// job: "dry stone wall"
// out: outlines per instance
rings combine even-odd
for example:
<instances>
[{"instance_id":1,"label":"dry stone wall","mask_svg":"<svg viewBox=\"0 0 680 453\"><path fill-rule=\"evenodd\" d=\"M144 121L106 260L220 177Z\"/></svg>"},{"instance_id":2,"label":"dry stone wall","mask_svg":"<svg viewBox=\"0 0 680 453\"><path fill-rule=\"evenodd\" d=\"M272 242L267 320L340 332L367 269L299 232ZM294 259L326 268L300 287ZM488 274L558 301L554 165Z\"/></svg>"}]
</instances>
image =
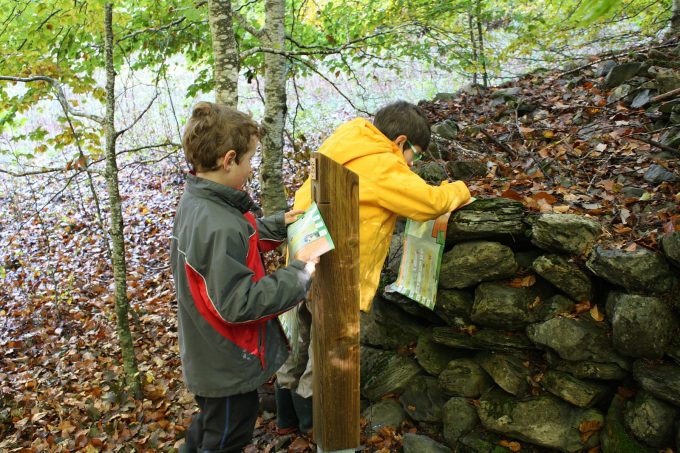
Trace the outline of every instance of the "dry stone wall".
<instances>
[{"instance_id":1,"label":"dry stone wall","mask_svg":"<svg viewBox=\"0 0 680 453\"><path fill-rule=\"evenodd\" d=\"M506 199L481 199L451 215L436 307L431 311L405 298L384 294L377 296L371 311L362 318L362 397L369 426L376 430L385 425L398 427L406 420L418 427L418 434L410 434L403 444L404 451L502 452L510 442L518 442L523 451L584 452L598 446L605 453L680 449L680 341L678 333L680 239L678 231L662 239L661 251L612 249L600 243L604 229L592 218L567 214L530 214L520 203ZM392 244L398 257L398 234ZM398 263L392 262L386 268L394 270Z\"/></svg>"}]
</instances>

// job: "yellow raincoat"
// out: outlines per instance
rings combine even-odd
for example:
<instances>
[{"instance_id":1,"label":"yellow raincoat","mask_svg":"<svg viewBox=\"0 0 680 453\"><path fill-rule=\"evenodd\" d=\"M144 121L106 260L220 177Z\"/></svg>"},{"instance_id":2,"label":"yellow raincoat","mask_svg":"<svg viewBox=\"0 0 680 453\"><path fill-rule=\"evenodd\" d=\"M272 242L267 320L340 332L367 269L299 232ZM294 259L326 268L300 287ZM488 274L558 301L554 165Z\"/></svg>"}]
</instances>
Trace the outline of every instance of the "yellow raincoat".
<instances>
[{"instance_id":1,"label":"yellow raincoat","mask_svg":"<svg viewBox=\"0 0 680 453\"><path fill-rule=\"evenodd\" d=\"M359 178L360 307L362 311L368 311L379 283L381 270L387 255L396 220L399 216L420 221L427 221L454 210L468 202L471 193L462 181L433 186L429 185L409 168L401 149L384 135L371 122L359 117L341 126L323 143L318 152L331 158L357 174ZM309 178L295 194L294 209L306 209L311 203L311 184Z\"/></svg>"}]
</instances>

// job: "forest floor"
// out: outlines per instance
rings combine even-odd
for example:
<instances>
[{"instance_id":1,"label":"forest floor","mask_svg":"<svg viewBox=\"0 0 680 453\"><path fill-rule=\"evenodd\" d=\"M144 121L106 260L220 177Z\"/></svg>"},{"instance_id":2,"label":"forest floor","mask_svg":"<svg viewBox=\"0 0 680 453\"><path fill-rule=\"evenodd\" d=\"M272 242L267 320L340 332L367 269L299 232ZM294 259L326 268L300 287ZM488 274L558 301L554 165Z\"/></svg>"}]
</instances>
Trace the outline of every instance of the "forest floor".
<instances>
[{"instance_id":1,"label":"forest floor","mask_svg":"<svg viewBox=\"0 0 680 453\"><path fill-rule=\"evenodd\" d=\"M0 451L32 452L53 451L171 451L179 446L196 404L182 382L178 350L174 293L169 265L168 246L174 210L182 190L180 157L151 166L131 165L121 171L128 267L128 295L131 306L131 323L145 398L132 400L119 381L122 374L114 316L113 281L104 234L99 226L84 180L59 190L72 173L18 180L0 176ZM536 105L541 117L525 124L511 109L491 96L499 87L423 105L433 122L452 117L464 133L444 146L436 160L477 159L487 164L488 173L470 181L471 190L476 197L504 196L520 200L533 212L573 212L598 218L606 228L606 241L612 246L631 249L637 247L657 248L659 235L680 227L680 184L676 183L651 184L642 177L654 163L678 174L678 155L661 153L654 146L631 137L646 132L650 119L643 110L607 102L607 93L590 67L568 74L554 72L529 75L512 84L525 101ZM246 451L311 451L315 448L308 438L293 436L284 440L274 434L272 413L266 410L258 421L254 443ZM393 451L400 442L400 435L388 430L361 439L367 451ZM289 159L291 190L304 179L303 164L294 156ZM622 189L631 186L643 192L633 199ZM52 189L49 197L42 195L46 189Z\"/></svg>"}]
</instances>

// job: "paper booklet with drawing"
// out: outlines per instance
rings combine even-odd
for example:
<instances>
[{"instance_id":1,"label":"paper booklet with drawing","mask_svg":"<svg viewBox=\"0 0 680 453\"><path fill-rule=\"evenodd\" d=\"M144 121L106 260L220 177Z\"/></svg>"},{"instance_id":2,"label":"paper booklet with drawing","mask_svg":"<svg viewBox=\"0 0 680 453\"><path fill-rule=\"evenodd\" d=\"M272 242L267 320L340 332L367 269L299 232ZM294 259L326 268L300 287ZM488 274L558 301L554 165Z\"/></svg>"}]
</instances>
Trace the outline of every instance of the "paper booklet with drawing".
<instances>
[{"instance_id":1,"label":"paper booklet with drawing","mask_svg":"<svg viewBox=\"0 0 680 453\"><path fill-rule=\"evenodd\" d=\"M312 204L298 220L288 226L287 234L289 257L305 260L316 258L329 251L335 248L334 244L326 226L316 203L312 201Z\"/></svg>"},{"instance_id":2,"label":"paper booklet with drawing","mask_svg":"<svg viewBox=\"0 0 680 453\"><path fill-rule=\"evenodd\" d=\"M445 243L447 224L451 213L446 213L436 219L424 222L418 222L407 218L404 235L403 250L397 280L385 288L385 292L397 292L432 310L435 305L441 260Z\"/></svg>"},{"instance_id":3,"label":"paper booklet with drawing","mask_svg":"<svg viewBox=\"0 0 680 453\"><path fill-rule=\"evenodd\" d=\"M434 309L436 298L441 263L446 237L448 222L451 212L442 215L436 219L425 222L419 222L409 219L407 221L404 234L403 249L397 280L385 288L385 292L395 292L403 295L430 309ZM466 206L477 200L472 197L462 206Z\"/></svg>"},{"instance_id":4,"label":"paper booklet with drawing","mask_svg":"<svg viewBox=\"0 0 680 453\"><path fill-rule=\"evenodd\" d=\"M335 248L334 244L316 203L312 201L312 204L298 220L288 226L287 233L289 259L295 257L304 261L318 257ZM279 316L284 332L290 341L296 334L297 327L296 318L297 309L293 309ZM297 342L292 342L292 347L296 348Z\"/></svg>"}]
</instances>

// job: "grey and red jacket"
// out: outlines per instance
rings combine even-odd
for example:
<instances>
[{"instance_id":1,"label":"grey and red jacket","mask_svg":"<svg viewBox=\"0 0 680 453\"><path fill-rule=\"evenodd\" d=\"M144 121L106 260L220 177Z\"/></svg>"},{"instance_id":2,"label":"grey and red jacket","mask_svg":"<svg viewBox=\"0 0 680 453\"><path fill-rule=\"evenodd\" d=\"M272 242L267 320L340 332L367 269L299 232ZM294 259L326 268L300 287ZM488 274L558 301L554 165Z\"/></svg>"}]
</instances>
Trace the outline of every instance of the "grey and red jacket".
<instances>
[{"instance_id":1,"label":"grey and red jacket","mask_svg":"<svg viewBox=\"0 0 680 453\"><path fill-rule=\"evenodd\" d=\"M256 206L248 194L189 174L175 217L171 245L171 264L178 302L178 327L180 354L185 382L192 393L206 397L222 397L252 391L269 379L288 357L288 345L277 316L303 301L312 279L301 261L294 260L286 267L266 276L260 253L275 248L287 236L283 213L257 220L251 212Z\"/></svg>"}]
</instances>

